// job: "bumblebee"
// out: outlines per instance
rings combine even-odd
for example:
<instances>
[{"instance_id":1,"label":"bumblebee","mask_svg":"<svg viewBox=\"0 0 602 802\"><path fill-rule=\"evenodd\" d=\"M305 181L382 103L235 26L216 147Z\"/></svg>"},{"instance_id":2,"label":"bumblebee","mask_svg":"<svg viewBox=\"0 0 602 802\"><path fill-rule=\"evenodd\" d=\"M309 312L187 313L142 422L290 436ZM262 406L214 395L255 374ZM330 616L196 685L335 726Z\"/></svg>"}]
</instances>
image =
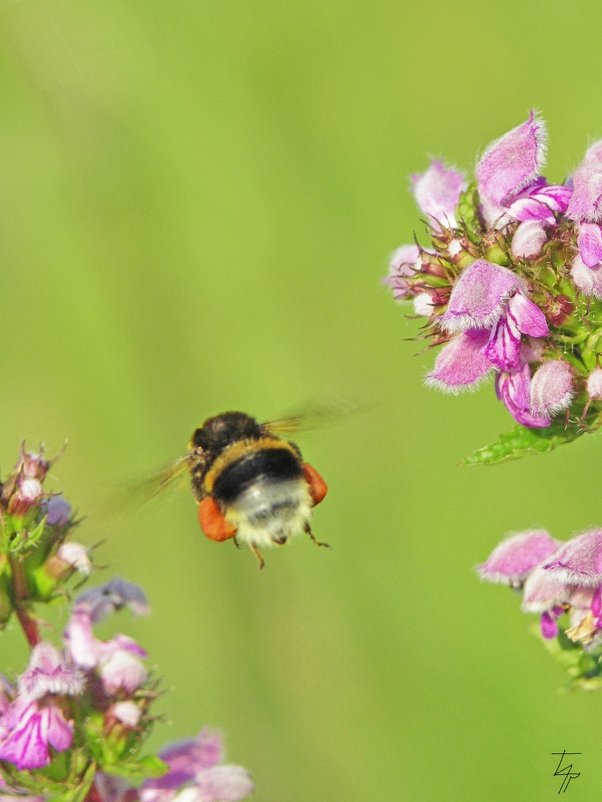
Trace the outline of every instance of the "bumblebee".
<instances>
[{"instance_id":1,"label":"bumblebee","mask_svg":"<svg viewBox=\"0 0 602 802\"><path fill-rule=\"evenodd\" d=\"M263 424L243 412L226 412L208 419L192 433L187 452L175 465L155 477L152 496L187 471L190 475L192 491L198 506L198 518L202 531L209 539L220 542L232 539L236 546L246 542L258 560L261 569L265 564L260 548L284 544L299 533L305 532L317 546L328 546L315 539L310 527L312 509L323 500L327 492L326 484L318 472L308 463L304 461L300 450L296 444L279 436L299 428L300 418L292 418Z\"/></svg>"}]
</instances>

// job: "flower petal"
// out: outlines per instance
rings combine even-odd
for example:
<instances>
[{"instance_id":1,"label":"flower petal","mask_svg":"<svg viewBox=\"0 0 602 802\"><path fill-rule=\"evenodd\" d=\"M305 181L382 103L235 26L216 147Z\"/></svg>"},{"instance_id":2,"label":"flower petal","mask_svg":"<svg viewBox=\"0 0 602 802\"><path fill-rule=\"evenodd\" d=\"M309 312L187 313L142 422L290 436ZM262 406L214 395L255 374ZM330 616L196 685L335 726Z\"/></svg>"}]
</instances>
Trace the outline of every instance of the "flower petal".
<instances>
[{"instance_id":1,"label":"flower petal","mask_svg":"<svg viewBox=\"0 0 602 802\"><path fill-rule=\"evenodd\" d=\"M504 200L517 193L533 181L538 175L544 163L546 134L545 123L532 111L526 121L490 144L477 164L476 173L479 194L482 200L499 205L503 205Z\"/></svg>"},{"instance_id":2,"label":"flower petal","mask_svg":"<svg viewBox=\"0 0 602 802\"><path fill-rule=\"evenodd\" d=\"M507 584L516 587L521 585L533 569L541 562L552 555L562 544L556 540L545 530L531 530L508 537L499 544L484 563L477 567L477 571L482 579L492 582Z\"/></svg>"},{"instance_id":3,"label":"flower petal","mask_svg":"<svg viewBox=\"0 0 602 802\"><path fill-rule=\"evenodd\" d=\"M597 529L582 534L572 539L557 551L552 560L543 567L551 573L549 574L563 583L591 587L602 584L602 529Z\"/></svg>"},{"instance_id":4,"label":"flower petal","mask_svg":"<svg viewBox=\"0 0 602 802\"><path fill-rule=\"evenodd\" d=\"M417 203L422 212L428 217L430 222L439 230L443 227L452 228L456 226L455 212L460 196L465 184L463 173L447 167L440 160L434 160L424 173L412 176L413 191Z\"/></svg>"},{"instance_id":5,"label":"flower petal","mask_svg":"<svg viewBox=\"0 0 602 802\"><path fill-rule=\"evenodd\" d=\"M442 349L438 355L433 369L426 379L426 384L448 392L456 392L473 387L491 371L492 365L483 351L490 333L484 330L472 330L456 336L447 344Z\"/></svg>"},{"instance_id":6,"label":"flower petal","mask_svg":"<svg viewBox=\"0 0 602 802\"><path fill-rule=\"evenodd\" d=\"M420 251L417 245L413 244L405 244L396 249L390 256L389 269L388 275L382 279L382 283L390 287L395 300L404 300L412 291L407 279L420 271Z\"/></svg>"},{"instance_id":7,"label":"flower petal","mask_svg":"<svg viewBox=\"0 0 602 802\"><path fill-rule=\"evenodd\" d=\"M539 221L528 221L520 223L512 239L511 248L513 255L517 258L533 258L539 255L547 239L547 236L544 224Z\"/></svg>"},{"instance_id":8,"label":"flower petal","mask_svg":"<svg viewBox=\"0 0 602 802\"><path fill-rule=\"evenodd\" d=\"M524 295L518 293L510 299L506 315L514 321L518 329L522 334L537 338L549 335L549 329L545 315L538 306Z\"/></svg>"},{"instance_id":9,"label":"flower petal","mask_svg":"<svg viewBox=\"0 0 602 802\"><path fill-rule=\"evenodd\" d=\"M544 428L550 425L551 421L548 417L533 416L530 411L530 383L531 379L529 365L525 364L520 370L500 373L496 381L496 390L498 395L517 422L531 428Z\"/></svg>"},{"instance_id":10,"label":"flower petal","mask_svg":"<svg viewBox=\"0 0 602 802\"><path fill-rule=\"evenodd\" d=\"M464 270L452 291L447 311L438 319L441 326L447 330L455 332L475 328L489 328L501 317L507 300L512 294L523 287L521 279L510 270L482 259L476 261Z\"/></svg>"},{"instance_id":11,"label":"flower petal","mask_svg":"<svg viewBox=\"0 0 602 802\"><path fill-rule=\"evenodd\" d=\"M602 299L602 265L598 265L594 268L590 268L585 265L578 255L574 260L571 269L571 276L576 286L586 295Z\"/></svg>"},{"instance_id":12,"label":"flower petal","mask_svg":"<svg viewBox=\"0 0 602 802\"><path fill-rule=\"evenodd\" d=\"M602 218L602 140L599 140L589 148L583 160L572 177L573 191L567 210L567 215L571 220L580 221L600 222Z\"/></svg>"},{"instance_id":13,"label":"flower petal","mask_svg":"<svg viewBox=\"0 0 602 802\"><path fill-rule=\"evenodd\" d=\"M533 415L540 416L552 416L568 408L574 395L573 386L573 372L569 364L562 360L553 360L544 363L537 369L531 380L530 393L530 410Z\"/></svg>"},{"instance_id":14,"label":"flower petal","mask_svg":"<svg viewBox=\"0 0 602 802\"><path fill-rule=\"evenodd\" d=\"M598 265L602 260L602 232L599 225L594 223L580 223L579 226L578 240L579 254L583 262L588 268L592 268Z\"/></svg>"}]
</instances>

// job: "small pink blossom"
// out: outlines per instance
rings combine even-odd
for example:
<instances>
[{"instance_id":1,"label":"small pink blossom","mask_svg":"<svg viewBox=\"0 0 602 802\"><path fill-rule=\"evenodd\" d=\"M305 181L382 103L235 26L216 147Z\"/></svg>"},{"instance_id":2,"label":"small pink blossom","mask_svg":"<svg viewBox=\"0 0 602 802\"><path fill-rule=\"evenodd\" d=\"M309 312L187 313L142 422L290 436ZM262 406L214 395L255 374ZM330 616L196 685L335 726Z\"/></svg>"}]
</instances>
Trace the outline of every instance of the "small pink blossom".
<instances>
[{"instance_id":1,"label":"small pink blossom","mask_svg":"<svg viewBox=\"0 0 602 802\"><path fill-rule=\"evenodd\" d=\"M602 368L598 367L592 370L587 379L586 385L587 393L592 400L602 400Z\"/></svg>"},{"instance_id":2,"label":"small pink blossom","mask_svg":"<svg viewBox=\"0 0 602 802\"><path fill-rule=\"evenodd\" d=\"M569 218L575 221L602 222L602 140L598 140L589 148L583 160L572 177L573 190L571 199L566 213Z\"/></svg>"},{"instance_id":3,"label":"small pink blossom","mask_svg":"<svg viewBox=\"0 0 602 802\"><path fill-rule=\"evenodd\" d=\"M78 543L72 541L68 541L61 544L57 551L57 557L72 568L87 576L91 573L92 565L90 558L90 549Z\"/></svg>"},{"instance_id":4,"label":"small pink blossom","mask_svg":"<svg viewBox=\"0 0 602 802\"><path fill-rule=\"evenodd\" d=\"M542 364L536 371L531 379L530 392L530 410L533 415L541 417L552 416L568 408L574 396L574 374L569 364L562 360L552 360Z\"/></svg>"},{"instance_id":5,"label":"small pink blossom","mask_svg":"<svg viewBox=\"0 0 602 802\"><path fill-rule=\"evenodd\" d=\"M595 267L602 262L602 230L598 224L585 222L578 225L578 242L579 254L583 263L586 267L591 268Z\"/></svg>"},{"instance_id":6,"label":"small pink blossom","mask_svg":"<svg viewBox=\"0 0 602 802\"><path fill-rule=\"evenodd\" d=\"M538 257L544 245L547 240L547 236L544 224L539 221L524 221L518 226L512 239L511 248L513 255L517 258L528 259Z\"/></svg>"},{"instance_id":7,"label":"small pink blossom","mask_svg":"<svg viewBox=\"0 0 602 802\"><path fill-rule=\"evenodd\" d=\"M407 279L415 275L420 272L421 266L420 250L416 244L407 244L399 247L391 254L388 275L383 279L383 283L389 286L396 301L401 301L412 295L411 286Z\"/></svg>"},{"instance_id":8,"label":"small pink blossom","mask_svg":"<svg viewBox=\"0 0 602 802\"><path fill-rule=\"evenodd\" d=\"M522 425L532 428L546 428L552 422L548 416L536 416L531 413L531 397L530 393L531 377L529 364L524 364L519 370L499 373L496 377L496 392L498 397L505 405L516 421Z\"/></svg>"},{"instance_id":9,"label":"small pink blossom","mask_svg":"<svg viewBox=\"0 0 602 802\"><path fill-rule=\"evenodd\" d=\"M121 690L130 695L144 683L147 677L146 669L137 656L128 649L120 648L107 648L108 644L105 644L105 653L99 662L99 672L103 686L107 694L114 695Z\"/></svg>"},{"instance_id":10,"label":"small pink blossom","mask_svg":"<svg viewBox=\"0 0 602 802\"><path fill-rule=\"evenodd\" d=\"M543 566L555 578L560 582L567 584L589 587L596 587L602 585L602 530L596 529L582 534L570 540L555 553L552 559Z\"/></svg>"},{"instance_id":11,"label":"small pink blossom","mask_svg":"<svg viewBox=\"0 0 602 802\"><path fill-rule=\"evenodd\" d=\"M73 723L65 720L61 709L52 702L17 698L0 721L0 759L12 763L20 770L41 768L49 764L51 759L49 746L58 751L64 751L70 747L73 739Z\"/></svg>"},{"instance_id":12,"label":"small pink blossom","mask_svg":"<svg viewBox=\"0 0 602 802\"><path fill-rule=\"evenodd\" d=\"M56 648L47 642L41 642L33 648L28 667L20 676L18 682L18 690L20 696L29 700L35 700L40 699L48 694L67 695L78 695L83 691L84 679L82 672L75 666L66 662L64 658Z\"/></svg>"},{"instance_id":13,"label":"small pink blossom","mask_svg":"<svg viewBox=\"0 0 602 802\"><path fill-rule=\"evenodd\" d=\"M127 727L131 729L136 728L142 715L140 707L131 700L114 703L107 711L107 717L114 719Z\"/></svg>"},{"instance_id":14,"label":"small pink blossom","mask_svg":"<svg viewBox=\"0 0 602 802\"><path fill-rule=\"evenodd\" d=\"M571 267L571 276L576 286L587 296L592 296L602 300L602 265L598 265L593 268L588 268L583 262L580 256L576 256Z\"/></svg>"},{"instance_id":15,"label":"small pink blossom","mask_svg":"<svg viewBox=\"0 0 602 802\"><path fill-rule=\"evenodd\" d=\"M477 570L482 579L492 582L507 584L514 587L521 587L533 569L545 559L549 557L557 550L561 543L554 539L546 530L529 530L509 537L500 543L484 563L478 566Z\"/></svg>"},{"instance_id":16,"label":"small pink blossom","mask_svg":"<svg viewBox=\"0 0 602 802\"><path fill-rule=\"evenodd\" d=\"M446 167L440 160L433 160L429 168L423 174L416 174L412 176L412 183L415 199L420 209L427 217L430 224L439 232L443 228L453 228L457 225L455 211L459 201L461 193L465 187L464 174L452 168Z\"/></svg>"},{"instance_id":17,"label":"small pink blossom","mask_svg":"<svg viewBox=\"0 0 602 802\"><path fill-rule=\"evenodd\" d=\"M487 375L493 367L484 350L489 338L489 332L485 330L472 329L457 335L447 344L443 347L437 356L433 369L424 380L427 386L435 387L446 392L456 392L477 386Z\"/></svg>"}]
</instances>

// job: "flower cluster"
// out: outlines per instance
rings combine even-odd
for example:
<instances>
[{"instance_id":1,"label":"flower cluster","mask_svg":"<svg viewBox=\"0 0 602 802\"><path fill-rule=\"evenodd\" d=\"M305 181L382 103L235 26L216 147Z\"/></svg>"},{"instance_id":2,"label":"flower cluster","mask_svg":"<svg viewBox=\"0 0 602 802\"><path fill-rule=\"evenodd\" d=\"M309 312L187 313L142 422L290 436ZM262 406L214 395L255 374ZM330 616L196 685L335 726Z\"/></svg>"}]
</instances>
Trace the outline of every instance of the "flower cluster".
<instances>
[{"instance_id":1,"label":"flower cluster","mask_svg":"<svg viewBox=\"0 0 602 802\"><path fill-rule=\"evenodd\" d=\"M427 222L430 246L403 245L393 253L386 281L397 301L413 300L415 315L425 318L424 336L442 347L426 380L427 385L452 393L477 387L487 376L494 375L496 394L520 426L546 430L560 414L563 427L578 433L602 425L602 251L602 140L592 145L571 178L561 184L549 184L542 175L545 159L546 132L544 123L532 112L526 121L489 145L476 165L475 181L468 186L463 173L438 161L412 180L413 194Z\"/></svg>"},{"instance_id":2,"label":"flower cluster","mask_svg":"<svg viewBox=\"0 0 602 802\"><path fill-rule=\"evenodd\" d=\"M589 688L602 686L602 529L596 529L580 534L565 542L558 541L545 531L534 530L512 535L500 543L485 562L476 568L479 574L486 581L505 584L522 592L522 610L540 615L540 634L566 668L573 681Z\"/></svg>"},{"instance_id":3,"label":"flower cluster","mask_svg":"<svg viewBox=\"0 0 602 802\"><path fill-rule=\"evenodd\" d=\"M43 603L70 600L73 592L94 569L89 548L68 539L76 524L69 504L61 496L46 494L42 485L50 464L42 455L23 451L15 468L0 489L0 628L15 614L32 649L27 667L13 682L0 674L0 801L16 798L70 802L237 802L252 793L251 777L243 767L223 764L223 750L220 735L203 730L197 738L166 749L159 757L142 754L143 745L157 717L150 710L158 695L157 684L145 664L146 651L128 635L118 634L106 641L96 637L94 626L125 607L137 615L148 613L148 604L142 588L117 578L75 595L60 645L41 638L42 626L36 609ZM79 576L78 585L69 588L71 577Z\"/></svg>"}]
</instances>

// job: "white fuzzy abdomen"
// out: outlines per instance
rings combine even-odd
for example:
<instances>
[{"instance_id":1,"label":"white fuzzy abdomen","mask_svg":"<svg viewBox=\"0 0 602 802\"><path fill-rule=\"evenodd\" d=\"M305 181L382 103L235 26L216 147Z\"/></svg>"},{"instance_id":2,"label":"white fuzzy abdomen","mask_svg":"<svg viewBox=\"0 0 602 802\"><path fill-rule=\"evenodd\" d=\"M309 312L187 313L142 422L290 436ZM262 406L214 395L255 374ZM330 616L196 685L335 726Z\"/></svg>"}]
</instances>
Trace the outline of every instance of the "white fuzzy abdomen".
<instances>
[{"instance_id":1,"label":"white fuzzy abdomen","mask_svg":"<svg viewBox=\"0 0 602 802\"><path fill-rule=\"evenodd\" d=\"M256 481L228 505L226 519L237 527L236 540L261 547L284 543L293 536L303 532L311 516L311 501L308 486L303 478L279 482L269 481Z\"/></svg>"}]
</instances>

